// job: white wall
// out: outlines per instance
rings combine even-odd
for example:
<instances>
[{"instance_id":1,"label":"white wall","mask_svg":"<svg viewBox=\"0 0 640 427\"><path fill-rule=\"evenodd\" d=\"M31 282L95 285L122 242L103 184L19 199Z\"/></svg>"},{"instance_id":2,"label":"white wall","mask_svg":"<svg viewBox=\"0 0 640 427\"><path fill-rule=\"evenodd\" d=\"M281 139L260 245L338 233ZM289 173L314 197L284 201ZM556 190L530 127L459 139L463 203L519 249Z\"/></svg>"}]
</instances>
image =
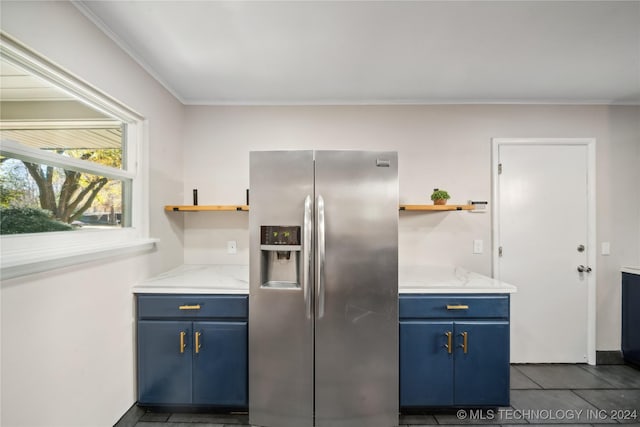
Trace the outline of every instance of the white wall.
<instances>
[{"instance_id":1,"label":"white wall","mask_svg":"<svg viewBox=\"0 0 640 427\"><path fill-rule=\"evenodd\" d=\"M156 252L110 259L1 282L1 310L2 355L1 362L1 424L6 427L19 426L111 426L135 401L133 315L132 285L137 281L183 263L183 226L181 217L165 215L163 206L181 201L183 187L182 172L183 166L181 140L183 106L79 12L72 4L65 2L20 2L2 1L1 30L148 118L149 162L150 235L161 239Z\"/></svg>"},{"instance_id":2,"label":"white wall","mask_svg":"<svg viewBox=\"0 0 640 427\"><path fill-rule=\"evenodd\" d=\"M625 108L619 107L608 110L602 124L602 137L610 140L611 144L602 144L599 137L597 143L597 239L599 252L601 242L611 242L611 256L598 256L597 321L597 349L620 349L621 305L620 266L640 265L640 241L637 237L637 230L640 224L640 108Z\"/></svg>"},{"instance_id":3,"label":"white wall","mask_svg":"<svg viewBox=\"0 0 640 427\"><path fill-rule=\"evenodd\" d=\"M640 195L638 189L640 182L640 107L570 106L328 106L306 107L187 107L185 119L185 162L184 203L191 203L191 190L198 187L200 204L242 204L248 187L248 151L253 150L282 149L390 149L399 151L400 175L400 202L410 204L430 203L429 194L434 187L445 188L452 196L452 203L465 203L468 199L489 201L491 211L491 137L595 137L597 141L597 242L611 241L611 257L598 256L597 274L598 290L597 350L620 349L620 265L639 264ZM440 213L407 213L400 213L400 264L454 264L491 276L491 215L462 212ZM248 263L248 214L231 212L186 214L185 219L185 263ZM473 239L485 240L485 253L480 255L471 254ZM239 254L226 255L226 240L238 240Z\"/></svg>"}]
</instances>

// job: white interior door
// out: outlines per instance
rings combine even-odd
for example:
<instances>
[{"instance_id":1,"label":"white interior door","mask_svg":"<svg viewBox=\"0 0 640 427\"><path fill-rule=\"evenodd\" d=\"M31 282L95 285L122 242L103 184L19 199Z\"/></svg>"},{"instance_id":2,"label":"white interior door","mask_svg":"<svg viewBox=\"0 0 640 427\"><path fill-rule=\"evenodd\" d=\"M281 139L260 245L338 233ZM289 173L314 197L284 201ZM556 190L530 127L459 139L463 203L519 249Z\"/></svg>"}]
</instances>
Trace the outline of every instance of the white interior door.
<instances>
[{"instance_id":1,"label":"white interior door","mask_svg":"<svg viewBox=\"0 0 640 427\"><path fill-rule=\"evenodd\" d=\"M592 317L589 283L595 275L589 271L592 248L589 233L590 221L589 148L587 144L540 143L494 143L494 156L497 150L496 187L497 231L495 272L497 277L518 287L518 292L512 295L511 312L511 361L515 363L593 363L594 350L591 334ZM578 266L584 266L585 272L578 272Z\"/></svg>"}]
</instances>

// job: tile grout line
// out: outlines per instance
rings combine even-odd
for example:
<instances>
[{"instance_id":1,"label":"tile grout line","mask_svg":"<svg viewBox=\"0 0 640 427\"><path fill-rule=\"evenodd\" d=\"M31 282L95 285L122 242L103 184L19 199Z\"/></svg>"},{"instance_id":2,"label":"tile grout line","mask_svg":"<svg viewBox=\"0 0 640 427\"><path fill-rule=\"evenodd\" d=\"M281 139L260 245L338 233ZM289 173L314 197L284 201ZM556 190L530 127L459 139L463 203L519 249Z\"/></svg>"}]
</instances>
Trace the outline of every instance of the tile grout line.
<instances>
[{"instance_id":1,"label":"tile grout line","mask_svg":"<svg viewBox=\"0 0 640 427\"><path fill-rule=\"evenodd\" d=\"M595 391L602 390L619 390L617 389L571 389L570 391L576 396L581 399L583 400L595 408L600 411L605 410L604 408L601 408L587 398L579 395L576 391L585 390L591 390ZM616 419L615 423L607 423L610 424L624 424L617 420Z\"/></svg>"},{"instance_id":2,"label":"tile grout line","mask_svg":"<svg viewBox=\"0 0 640 427\"><path fill-rule=\"evenodd\" d=\"M517 365L512 364L509 366L511 366L519 372L533 383L537 385L540 388L538 389L546 390L543 386L528 376L526 373L519 369ZM530 390L534 390L536 389L532 389Z\"/></svg>"},{"instance_id":3,"label":"tile grout line","mask_svg":"<svg viewBox=\"0 0 640 427\"><path fill-rule=\"evenodd\" d=\"M583 366L582 364L576 365L585 372L589 374L595 378L599 380L603 381L608 384L610 384L613 389L617 389L617 387L613 384L606 380L606 379L594 374L587 369L586 370L586 366L590 366L591 365L587 365ZM596 366L598 365L593 365Z\"/></svg>"}]
</instances>

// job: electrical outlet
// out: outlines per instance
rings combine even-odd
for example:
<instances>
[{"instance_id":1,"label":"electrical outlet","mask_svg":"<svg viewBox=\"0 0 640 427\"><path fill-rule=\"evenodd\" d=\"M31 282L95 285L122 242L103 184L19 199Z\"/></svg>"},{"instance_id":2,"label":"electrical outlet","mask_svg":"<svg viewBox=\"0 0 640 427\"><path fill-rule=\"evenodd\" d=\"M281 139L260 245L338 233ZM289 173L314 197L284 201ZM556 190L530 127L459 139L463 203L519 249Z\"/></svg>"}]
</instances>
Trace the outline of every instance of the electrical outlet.
<instances>
[{"instance_id":1,"label":"electrical outlet","mask_svg":"<svg viewBox=\"0 0 640 427\"><path fill-rule=\"evenodd\" d=\"M230 254L236 254L237 252L237 242L235 241L228 241L227 244L227 253Z\"/></svg>"},{"instance_id":2,"label":"electrical outlet","mask_svg":"<svg viewBox=\"0 0 640 427\"><path fill-rule=\"evenodd\" d=\"M473 253L476 254L482 254L483 252L483 240L474 240L473 243Z\"/></svg>"}]
</instances>

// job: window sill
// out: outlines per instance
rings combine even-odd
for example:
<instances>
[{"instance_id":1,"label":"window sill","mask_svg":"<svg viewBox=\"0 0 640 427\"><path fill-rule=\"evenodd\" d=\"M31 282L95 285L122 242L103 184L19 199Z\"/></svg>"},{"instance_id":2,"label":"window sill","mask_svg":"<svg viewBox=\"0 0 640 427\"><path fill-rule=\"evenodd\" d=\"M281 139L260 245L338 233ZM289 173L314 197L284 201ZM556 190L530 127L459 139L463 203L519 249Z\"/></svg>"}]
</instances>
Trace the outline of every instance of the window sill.
<instances>
[{"instance_id":1,"label":"window sill","mask_svg":"<svg viewBox=\"0 0 640 427\"><path fill-rule=\"evenodd\" d=\"M132 238L88 243L84 242L68 244L57 247L46 247L34 250L33 248L24 248L9 250L2 250L2 259L0 263L0 277L4 280L54 269L116 256L153 250L159 239L147 238Z\"/></svg>"}]
</instances>

